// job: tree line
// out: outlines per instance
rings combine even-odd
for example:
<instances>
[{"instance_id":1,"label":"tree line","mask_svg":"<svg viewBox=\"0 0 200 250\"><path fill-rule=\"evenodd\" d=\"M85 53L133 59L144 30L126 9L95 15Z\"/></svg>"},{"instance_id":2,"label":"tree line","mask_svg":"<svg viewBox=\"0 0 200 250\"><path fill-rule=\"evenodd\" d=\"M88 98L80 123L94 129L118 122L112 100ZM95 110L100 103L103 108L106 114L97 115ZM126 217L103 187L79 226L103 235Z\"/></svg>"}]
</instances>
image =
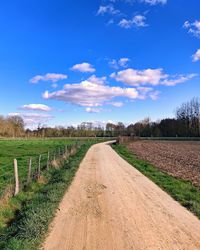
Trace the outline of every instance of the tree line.
<instances>
[{"instance_id":1,"label":"tree line","mask_svg":"<svg viewBox=\"0 0 200 250\"><path fill-rule=\"evenodd\" d=\"M10 116L6 117L0 116L0 136L5 137L23 137L25 134L25 124L23 119L19 116Z\"/></svg>"},{"instance_id":2,"label":"tree line","mask_svg":"<svg viewBox=\"0 0 200 250\"><path fill-rule=\"evenodd\" d=\"M176 109L174 118L168 118L160 120L161 121L151 122L150 118L146 118L143 120L126 126L121 122L116 123L118 124L107 123L105 128L99 126L95 126L91 123L83 123L76 128L72 126L67 127L59 126L54 128L41 126L38 126L38 128L33 130L25 129L25 123L20 116L12 116L6 117L0 116L0 136L5 137L73 137L115 137L121 135L127 136L150 137L200 137L200 99L196 97L191 100L182 104L181 106Z\"/></svg>"},{"instance_id":3,"label":"tree line","mask_svg":"<svg viewBox=\"0 0 200 250\"><path fill-rule=\"evenodd\" d=\"M176 109L175 114L175 118L170 118L162 119L161 121L157 122L150 122L149 118L144 120L144 121L137 123L132 126L131 125L127 128L129 132L129 135L132 130L134 134L138 136L144 136L151 137L149 136L158 137L200 137L200 99L198 98L193 98L193 99L189 101L182 104L181 106Z\"/></svg>"}]
</instances>

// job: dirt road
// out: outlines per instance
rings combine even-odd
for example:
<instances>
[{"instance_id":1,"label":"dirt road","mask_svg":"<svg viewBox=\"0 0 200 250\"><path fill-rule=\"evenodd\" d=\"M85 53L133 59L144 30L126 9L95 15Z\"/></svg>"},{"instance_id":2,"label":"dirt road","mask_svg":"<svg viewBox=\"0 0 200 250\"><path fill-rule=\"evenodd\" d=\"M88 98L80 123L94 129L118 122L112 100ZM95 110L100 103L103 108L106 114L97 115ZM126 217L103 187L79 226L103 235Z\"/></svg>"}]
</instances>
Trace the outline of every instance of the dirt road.
<instances>
[{"instance_id":1,"label":"dirt road","mask_svg":"<svg viewBox=\"0 0 200 250\"><path fill-rule=\"evenodd\" d=\"M145 250L173 250L177 249L191 250L200 249L200 221L193 215L180 205L153 183L126 162L114 152L110 146L103 143L91 147L83 161L70 188L64 197L60 205L59 210L51 226L49 235L44 244L44 250L94 250L98 249L107 250L121 250L126 249Z\"/></svg>"}]
</instances>

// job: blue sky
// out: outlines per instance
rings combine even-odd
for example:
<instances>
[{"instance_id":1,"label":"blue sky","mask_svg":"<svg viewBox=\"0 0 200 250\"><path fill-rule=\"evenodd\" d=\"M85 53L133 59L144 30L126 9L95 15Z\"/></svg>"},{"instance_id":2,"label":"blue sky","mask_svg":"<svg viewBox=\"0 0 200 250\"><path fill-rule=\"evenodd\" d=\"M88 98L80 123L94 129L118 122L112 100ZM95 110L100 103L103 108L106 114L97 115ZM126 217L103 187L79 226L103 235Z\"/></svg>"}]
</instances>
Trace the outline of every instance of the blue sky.
<instances>
[{"instance_id":1,"label":"blue sky","mask_svg":"<svg viewBox=\"0 0 200 250\"><path fill-rule=\"evenodd\" d=\"M199 12L200 2L195 0L188 1L178 0L98 0L73 1L56 0L36 0L32 1L18 0L8 0L1 3L0 14L0 114L4 115L13 114L20 114L25 120L27 126L32 127L38 124L61 125L77 124L83 121L121 121L125 123L135 122L149 116L154 120L174 116L174 111L176 107L200 93L200 16Z\"/></svg>"}]
</instances>

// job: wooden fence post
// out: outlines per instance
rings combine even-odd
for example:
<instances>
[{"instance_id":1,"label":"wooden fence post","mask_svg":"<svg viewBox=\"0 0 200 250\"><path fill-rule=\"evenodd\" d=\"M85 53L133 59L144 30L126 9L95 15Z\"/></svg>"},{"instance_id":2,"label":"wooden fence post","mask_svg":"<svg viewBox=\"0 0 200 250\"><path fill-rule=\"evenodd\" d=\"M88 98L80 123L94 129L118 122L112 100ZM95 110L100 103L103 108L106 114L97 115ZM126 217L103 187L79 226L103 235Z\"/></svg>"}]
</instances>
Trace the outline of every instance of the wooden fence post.
<instances>
[{"instance_id":1,"label":"wooden fence post","mask_svg":"<svg viewBox=\"0 0 200 250\"><path fill-rule=\"evenodd\" d=\"M18 166L17 159L14 159L14 167L15 181L15 190L14 195L16 196L19 192L19 181L18 170Z\"/></svg>"},{"instance_id":2,"label":"wooden fence post","mask_svg":"<svg viewBox=\"0 0 200 250\"><path fill-rule=\"evenodd\" d=\"M63 156L65 160L66 160L68 156L67 151L67 146L64 146L63 151Z\"/></svg>"},{"instance_id":3,"label":"wooden fence post","mask_svg":"<svg viewBox=\"0 0 200 250\"><path fill-rule=\"evenodd\" d=\"M49 169L49 161L50 155L48 150L47 159L47 172Z\"/></svg>"},{"instance_id":4,"label":"wooden fence post","mask_svg":"<svg viewBox=\"0 0 200 250\"><path fill-rule=\"evenodd\" d=\"M41 170L41 155L39 155L38 169L38 180L40 178Z\"/></svg>"},{"instance_id":5,"label":"wooden fence post","mask_svg":"<svg viewBox=\"0 0 200 250\"><path fill-rule=\"evenodd\" d=\"M31 176L32 166L32 159L30 156L28 167L28 173L27 180L27 184L29 184L31 180Z\"/></svg>"}]
</instances>

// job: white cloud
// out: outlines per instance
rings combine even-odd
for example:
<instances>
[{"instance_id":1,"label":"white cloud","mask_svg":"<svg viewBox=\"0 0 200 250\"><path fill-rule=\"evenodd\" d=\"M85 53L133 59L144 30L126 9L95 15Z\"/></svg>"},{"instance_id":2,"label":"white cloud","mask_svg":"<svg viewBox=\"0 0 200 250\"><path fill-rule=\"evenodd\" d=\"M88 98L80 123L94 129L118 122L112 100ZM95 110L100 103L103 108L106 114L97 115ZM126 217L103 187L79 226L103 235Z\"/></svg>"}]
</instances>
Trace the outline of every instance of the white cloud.
<instances>
[{"instance_id":1,"label":"white cloud","mask_svg":"<svg viewBox=\"0 0 200 250\"><path fill-rule=\"evenodd\" d=\"M50 86L53 88L57 88L58 86L58 84L54 83Z\"/></svg>"},{"instance_id":2,"label":"white cloud","mask_svg":"<svg viewBox=\"0 0 200 250\"><path fill-rule=\"evenodd\" d=\"M124 28L129 29L133 27L133 23L132 19L130 20L128 20L124 18L117 24L121 27Z\"/></svg>"},{"instance_id":3,"label":"white cloud","mask_svg":"<svg viewBox=\"0 0 200 250\"><path fill-rule=\"evenodd\" d=\"M94 75L92 75L92 76L88 78L88 81L94 84L100 85L104 85L106 83L106 79L108 78L104 77L97 77Z\"/></svg>"},{"instance_id":4,"label":"white cloud","mask_svg":"<svg viewBox=\"0 0 200 250\"><path fill-rule=\"evenodd\" d=\"M141 15L137 15L133 17L133 24L134 24L138 27L144 27L148 25L145 23L146 19L146 17Z\"/></svg>"},{"instance_id":5,"label":"white cloud","mask_svg":"<svg viewBox=\"0 0 200 250\"><path fill-rule=\"evenodd\" d=\"M198 49L194 55L192 55L193 62L196 62L200 60L200 49Z\"/></svg>"},{"instance_id":6,"label":"white cloud","mask_svg":"<svg viewBox=\"0 0 200 250\"><path fill-rule=\"evenodd\" d=\"M117 69L121 67L125 68L128 67L128 62L131 60L128 58L120 58L119 60L113 59L110 61L109 62L110 67L115 68L113 69Z\"/></svg>"},{"instance_id":7,"label":"white cloud","mask_svg":"<svg viewBox=\"0 0 200 250\"><path fill-rule=\"evenodd\" d=\"M111 4L104 6L99 6L99 8L97 12L97 15L103 15L105 14L116 15L120 14L120 11L114 8L115 7Z\"/></svg>"},{"instance_id":8,"label":"white cloud","mask_svg":"<svg viewBox=\"0 0 200 250\"><path fill-rule=\"evenodd\" d=\"M44 75L37 75L31 79L30 80L31 83L38 83L40 81L50 81L55 83L56 82L60 80L67 79L68 77L68 76L64 74L48 73Z\"/></svg>"},{"instance_id":9,"label":"white cloud","mask_svg":"<svg viewBox=\"0 0 200 250\"><path fill-rule=\"evenodd\" d=\"M71 70L83 72L89 72L91 73L96 71L91 64L85 62L83 63L74 65L71 69Z\"/></svg>"},{"instance_id":10,"label":"white cloud","mask_svg":"<svg viewBox=\"0 0 200 250\"><path fill-rule=\"evenodd\" d=\"M197 76L197 74L189 74L187 75L183 75L173 76L169 78L164 80L160 83L161 85L170 86L174 86L180 83L183 83Z\"/></svg>"},{"instance_id":11,"label":"white cloud","mask_svg":"<svg viewBox=\"0 0 200 250\"><path fill-rule=\"evenodd\" d=\"M94 75L87 79L78 83L72 84L68 84L64 85L63 89L57 91L51 92L47 91L43 93L43 99L52 99L57 100L76 105L87 107L85 112L96 113L102 111L98 107L108 104L112 105L116 107L120 107L124 104L121 102L116 102L114 99L118 97L124 97L132 100L137 99L145 99L149 97L154 100L157 99L160 92L144 85L150 85L155 86L159 85L172 86L185 82L197 76L196 74L178 75L169 75L164 73L162 68L154 69L150 69L138 70L130 68L110 74L112 75L109 76L119 82L121 82L133 86L128 88L116 86L111 86L107 85L107 81L106 77L98 77Z\"/></svg>"},{"instance_id":12,"label":"white cloud","mask_svg":"<svg viewBox=\"0 0 200 250\"><path fill-rule=\"evenodd\" d=\"M179 83L182 83L196 76L196 74L183 75L171 76L168 75L163 73L163 69L153 69L137 70L130 68L129 69L123 70L116 73L113 73L109 76L117 81L125 83L132 86L138 86L146 84L149 84L154 86L159 85L173 86Z\"/></svg>"},{"instance_id":13,"label":"white cloud","mask_svg":"<svg viewBox=\"0 0 200 250\"><path fill-rule=\"evenodd\" d=\"M86 112L91 113L99 113L103 110L100 108L87 107L85 110Z\"/></svg>"},{"instance_id":14,"label":"white cloud","mask_svg":"<svg viewBox=\"0 0 200 250\"><path fill-rule=\"evenodd\" d=\"M167 2L167 0L140 0L143 2L147 3L151 5L164 4L168 3Z\"/></svg>"},{"instance_id":15,"label":"white cloud","mask_svg":"<svg viewBox=\"0 0 200 250\"><path fill-rule=\"evenodd\" d=\"M88 121L86 121L84 122L91 123L92 123L93 127L101 127L105 128L107 123L117 124L118 123L111 120L103 121L102 121L86 120ZM68 125L72 126L71 125L75 127L78 127L76 126L80 125L81 122L78 123L70 124Z\"/></svg>"},{"instance_id":16,"label":"white cloud","mask_svg":"<svg viewBox=\"0 0 200 250\"><path fill-rule=\"evenodd\" d=\"M111 87L107 85L103 85L92 82L88 80L75 84L66 84L62 90L50 93L47 91L43 94L43 98L48 99L54 99L68 103L89 107L95 107L102 106L105 102L110 101L116 97L121 97L119 96L126 97L132 99L136 99L139 95L138 91L134 88Z\"/></svg>"},{"instance_id":17,"label":"white cloud","mask_svg":"<svg viewBox=\"0 0 200 250\"><path fill-rule=\"evenodd\" d=\"M7 115L12 116L18 116L22 117L27 127L28 126L30 127L38 124L46 123L44 122L48 122L55 117L52 116L52 115L41 113L10 113Z\"/></svg>"},{"instance_id":18,"label":"white cloud","mask_svg":"<svg viewBox=\"0 0 200 250\"><path fill-rule=\"evenodd\" d=\"M49 111L52 109L48 106L43 104L26 104L28 105L24 105L20 108L26 110L30 110L45 111Z\"/></svg>"},{"instance_id":19,"label":"white cloud","mask_svg":"<svg viewBox=\"0 0 200 250\"><path fill-rule=\"evenodd\" d=\"M185 22L183 26L184 28L188 30L188 33L190 33L199 38L200 38L200 21L197 20L193 22L192 23L188 21Z\"/></svg>"},{"instance_id":20,"label":"white cloud","mask_svg":"<svg viewBox=\"0 0 200 250\"><path fill-rule=\"evenodd\" d=\"M167 76L163 74L162 69L151 69L141 70L137 70L130 68L129 69L123 70L116 73L112 73L111 76L111 78L113 78L118 81L121 82L134 86L139 86L139 85L148 83L152 85L158 85L160 81L162 78L166 78Z\"/></svg>"},{"instance_id":21,"label":"white cloud","mask_svg":"<svg viewBox=\"0 0 200 250\"><path fill-rule=\"evenodd\" d=\"M146 3L152 5L154 5L163 4L163 5L167 3L167 0L138 0L138 2L142 3ZM114 3L116 2L120 2L120 1L122 2L131 4L131 5L135 2L137 1L135 0L109 0L109 1Z\"/></svg>"},{"instance_id":22,"label":"white cloud","mask_svg":"<svg viewBox=\"0 0 200 250\"><path fill-rule=\"evenodd\" d=\"M127 63L131 60L128 58L120 58L118 62L118 64L122 67L127 67Z\"/></svg>"},{"instance_id":23,"label":"white cloud","mask_svg":"<svg viewBox=\"0 0 200 250\"><path fill-rule=\"evenodd\" d=\"M153 92L149 93L150 98L153 100L157 100L159 96L160 92L161 91L151 91Z\"/></svg>"},{"instance_id":24,"label":"white cloud","mask_svg":"<svg viewBox=\"0 0 200 250\"><path fill-rule=\"evenodd\" d=\"M111 102L107 103L115 107L119 107L118 108L123 106L124 105L123 102Z\"/></svg>"},{"instance_id":25,"label":"white cloud","mask_svg":"<svg viewBox=\"0 0 200 250\"><path fill-rule=\"evenodd\" d=\"M109 25L114 23L117 22L120 27L128 29L135 27L145 27L149 25L146 22L146 17L143 15L135 15L133 18L129 19L125 18L128 16L127 13L123 13L121 9L120 10L115 8L115 4L118 2L121 2L130 4L132 6L136 2L141 3L145 3L149 5L154 6L159 4L164 5L167 3L167 0L107 0L108 3L108 1L111 2L107 5L100 5L96 15L98 16L99 15L103 16L106 14L110 15L112 16L110 20L108 21L106 25ZM120 20L120 23L117 19L116 16L119 17L119 16L123 16L124 18ZM147 13L149 11L147 11L143 13Z\"/></svg>"},{"instance_id":26,"label":"white cloud","mask_svg":"<svg viewBox=\"0 0 200 250\"><path fill-rule=\"evenodd\" d=\"M142 15L137 15L135 16L131 19L126 19L124 18L117 24L121 27L127 29L129 29L133 27L145 27L149 25L146 22L146 17Z\"/></svg>"},{"instance_id":27,"label":"white cloud","mask_svg":"<svg viewBox=\"0 0 200 250\"><path fill-rule=\"evenodd\" d=\"M153 89L154 88L148 87L137 87L138 92L139 90L140 96L139 94L139 99L144 100L148 97L149 97L153 100L157 100L160 93L161 92Z\"/></svg>"}]
</instances>

